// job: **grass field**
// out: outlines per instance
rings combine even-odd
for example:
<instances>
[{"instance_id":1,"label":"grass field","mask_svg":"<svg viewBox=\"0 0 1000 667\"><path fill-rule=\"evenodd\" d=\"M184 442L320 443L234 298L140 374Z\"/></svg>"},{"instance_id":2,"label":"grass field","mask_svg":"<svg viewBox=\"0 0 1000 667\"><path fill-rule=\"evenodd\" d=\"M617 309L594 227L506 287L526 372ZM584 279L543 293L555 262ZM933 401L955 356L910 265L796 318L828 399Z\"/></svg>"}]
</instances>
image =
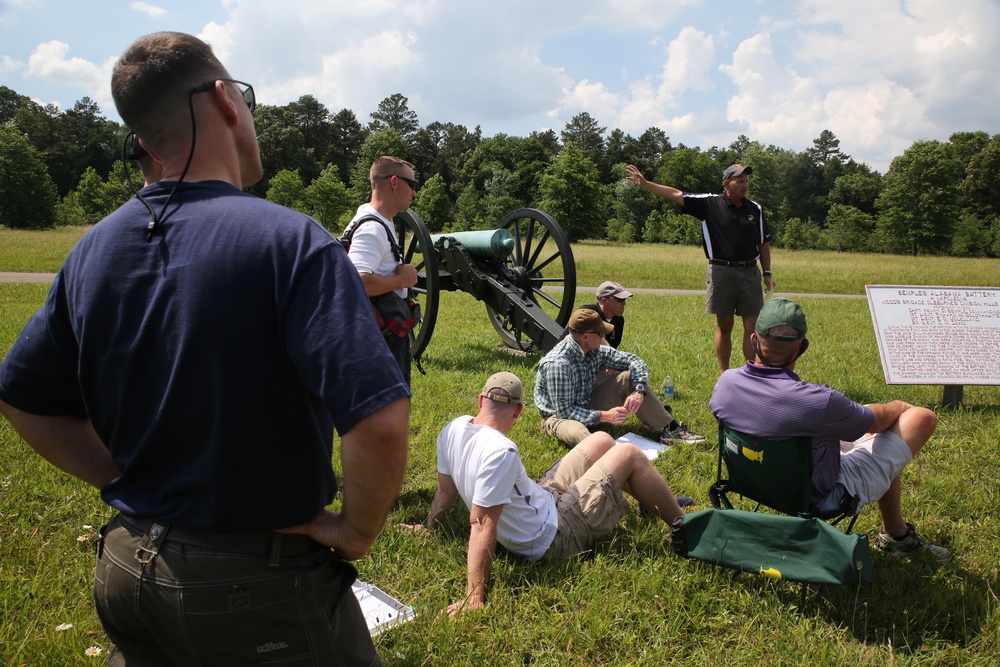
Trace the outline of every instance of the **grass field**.
<instances>
[{"instance_id":1,"label":"grass field","mask_svg":"<svg viewBox=\"0 0 1000 667\"><path fill-rule=\"evenodd\" d=\"M61 227L56 229L43 231L0 229L0 271L54 273L59 269L66 255L89 227Z\"/></svg>"},{"instance_id":2,"label":"grass field","mask_svg":"<svg viewBox=\"0 0 1000 667\"><path fill-rule=\"evenodd\" d=\"M863 295L865 284L896 284L974 286L996 286L1000 281L1000 263L996 259L857 254L820 251L787 251L776 248L773 265L778 293L822 293ZM705 263L703 251L698 246L632 245L617 245L604 242L584 242L573 247L580 285L597 285L609 276L626 286L639 288L704 289ZM82 227L64 227L46 231L31 231L0 229L0 271L53 273L57 271L66 255L88 228Z\"/></svg>"},{"instance_id":3,"label":"grass field","mask_svg":"<svg viewBox=\"0 0 1000 667\"><path fill-rule=\"evenodd\" d=\"M434 336L424 357L425 376L414 371L410 461L399 505L370 556L358 563L363 578L417 609L417 619L381 635L376 642L387 665L983 665L996 665L1000 659L1000 476L996 460L1000 438L1000 387L967 387L962 410L939 410L939 431L904 475L903 509L926 537L951 549L956 557L942 567L875 554L875 580L867 585L813 590L802 608L799 586L683 560L669 553L667 531L656 521L632 514L588 558L547 565L528 564L499 550L486 610L453 619L437 619L437 612L464 594L468 515L456 507L445 529L427 537L404 532L396 524L423 519L435 487L434 439L446 421L475 409L475 397L486 376L502 368L519 374L530 395L537 359L512 356L500 349L483 307L466 294L445 292ZM0 419L0 665L93 665L83 652L88 646L108 647L90 598L94 535L110 515L95 491L44 464ZM715 475L714 424L706 403L717 375L711 341L714 326L699 295L664 296L639 294L629 300L624 347L648 361L656 388L669 373L676 384L675 413L711 440L704 446L676 446L655 462L674 490L707 503L705 489ZM803 297L813 345L796 370L807 380L829 383L862 403L901 399L937 409L941 387L885 386L866 300ZM1000 261L775 252L774 267L780 291L862 294L864 283L997 285ZM699 248L587 245L575 246L580 285L595 285L610 276L631 287L703 288L704 262ZM0 355L7 350L29 316L44 299L47 285L0 285ZM539 475L565 450L539 433L537 413L529 407L512 432L530 474ZM31 261L10 265L5 232L0 232L0 270L54 271L57 267ZM877 510L867 509L857 527L873 537L878 528ZM643 432L641 424L629 422L612 433Z\"/></svg>"}]
</instances>

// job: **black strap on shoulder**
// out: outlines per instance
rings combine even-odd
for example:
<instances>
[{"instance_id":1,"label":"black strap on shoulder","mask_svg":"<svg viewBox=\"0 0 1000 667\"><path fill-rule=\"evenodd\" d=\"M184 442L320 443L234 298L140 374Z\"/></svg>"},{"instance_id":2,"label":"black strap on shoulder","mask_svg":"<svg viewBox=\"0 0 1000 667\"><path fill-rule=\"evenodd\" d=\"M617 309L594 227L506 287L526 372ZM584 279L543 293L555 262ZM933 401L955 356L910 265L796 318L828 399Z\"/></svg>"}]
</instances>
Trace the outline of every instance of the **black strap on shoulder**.
<instances>
[{"instance_id":1,"label":"black strap on shoulder","mask_svg":"<svg viewBox=\"0 0 1000 667\"><path fill-rule=\"evenodd\" d=\"M381 217L374 215L366 215L353 222L340 238L341 243L349 247L354 234L361 225L370 221L375 221L380 223L387 235L394 257L398 263L402 263L402 252L398 242L394 234L391 229Z\"/></svg>"}]
</instances>

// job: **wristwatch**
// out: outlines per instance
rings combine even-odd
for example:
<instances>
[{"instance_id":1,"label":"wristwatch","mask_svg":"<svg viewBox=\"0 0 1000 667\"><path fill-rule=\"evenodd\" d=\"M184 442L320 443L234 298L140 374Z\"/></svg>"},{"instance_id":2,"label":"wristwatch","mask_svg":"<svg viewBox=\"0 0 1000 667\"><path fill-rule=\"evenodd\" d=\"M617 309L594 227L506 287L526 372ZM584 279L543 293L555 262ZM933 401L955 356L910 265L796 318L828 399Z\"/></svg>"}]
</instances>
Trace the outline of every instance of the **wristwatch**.
<instances>
[{"instance_id":1,"label":"wristwatch","mask_svg":"<svg viewBox=\"0 0 1000 667\"><path fill-rule=\"evenodd\" d=\"M640 384L635 385L633 389L634 391L641 394L645 394L646 389L644 385L640 383Z\"/></svg>"},{"instance_id":2,"label":"wristwatch","mask_svg":"<svg viewBox=\"0 0 1000 667\"><path fill-rule=\"evenodd\" d=\"M763 271L762 274L764 277L768 277L772 276L772 271L768 270L767 271Z\"/></svg>"}]
</instances>

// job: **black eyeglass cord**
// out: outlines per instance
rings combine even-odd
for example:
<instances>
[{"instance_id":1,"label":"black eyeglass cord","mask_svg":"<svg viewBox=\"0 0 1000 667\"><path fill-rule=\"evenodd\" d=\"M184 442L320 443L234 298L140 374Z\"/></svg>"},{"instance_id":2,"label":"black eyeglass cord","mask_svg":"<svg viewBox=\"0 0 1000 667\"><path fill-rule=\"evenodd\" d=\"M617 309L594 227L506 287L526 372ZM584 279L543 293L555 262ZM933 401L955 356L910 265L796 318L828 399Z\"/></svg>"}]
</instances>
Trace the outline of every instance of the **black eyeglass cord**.
<instances>
[{"instance_id":1,"label":"black eyeglass cord","mask_svg":"<svg viewBox=\"0 0 1000 667\"><path fill-rule=\"evenodd\" d=\"M130 132L126 134L122 147L123 179L133 193L136 198L144 204L149 212L152 219L148 225L147 230L155 227L156 213L148 201L141 194L134 184L129 168L130 161L134 159L134 155L129 153L128 149L132 144L135 137L135 132ZM151 236L147 234L147 242L151 241Z\"/></svg>"},{"instance_id":2,"label":"black eyeglass cord","mask_svg":"<svg viewBox=\"0 0 1000 667\"><path fill-rule=\"evenodd\" d=\"M135 186L128 169L129 157L127 149L135 135L134 131L126 135L122 148L123 169L125 180L135 197L141 201L150 213L151 218L146 227L146 235L145 239L147 243L151 242L153 237L159 230L168 216L165 214L168 207L190 167L195 150L196 134L195 114L193 109L192 90L188 94L189 109L192 127L192 133L191 146L187 160L181 174L160 210L159 215L155 212L154 208Z\"/></svg>"}]
</instances>

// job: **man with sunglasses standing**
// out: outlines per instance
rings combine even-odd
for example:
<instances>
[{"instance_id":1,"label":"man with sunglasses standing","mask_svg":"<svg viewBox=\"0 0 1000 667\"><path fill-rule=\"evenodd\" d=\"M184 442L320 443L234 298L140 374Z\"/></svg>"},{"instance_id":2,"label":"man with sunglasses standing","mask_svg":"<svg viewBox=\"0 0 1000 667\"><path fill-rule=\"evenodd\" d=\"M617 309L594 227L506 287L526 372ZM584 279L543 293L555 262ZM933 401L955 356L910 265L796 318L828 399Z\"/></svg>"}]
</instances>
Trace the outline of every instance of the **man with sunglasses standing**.
<instances>
[{"instance_id":1,"label":"man with sunglasses standing","mask_svg":"<svg viewBox=\"0 0 1000 667\"><path fill-rule=\"evenodd\" d=\"M31 447L58 467L99 489L103 500L118 512L101 531L95 567L95 605L111 643L108 664L380 664L351 585L357 573L348 561L364 557L378 536L403 479L407 452L409 392L373 321L363 286L341 245L311 218L241 191L263 176L252 114L255 103L253 87L233 79L206 43L188 34L163 32L142 37L126 48L113 69L111 88L119 114L162 167L162 177L90 230L67 257L42 308L34 315L0 366L0 409ZM341 467L349 479L339 511L326 510L338 489L331 463L334 427L341 434Z\"/></svg>"},{"instance_id":2,"label":"man with sunglasses standing","mask_svg":"<svg viewBox=\"0 0 1000 667\"><path fill-rule=\"evenodd\" d=\"M342 238L349 242L349 256L360 275L367 294L377 306L377 298L394 293L400 300L408 301L408 290L416 284L418 275L414 265L402 262L402 251L395 236L394 217L408 209L416 194L417 185L413 166L399 157L383 156L375 160L370 169L371 201L360 206L355 216L346 228ZM384 337L409 386L411 379L410 335L409 331L386 329ZM406 308L398 309L406 313Z\"/></svg>"}]
</instances>

